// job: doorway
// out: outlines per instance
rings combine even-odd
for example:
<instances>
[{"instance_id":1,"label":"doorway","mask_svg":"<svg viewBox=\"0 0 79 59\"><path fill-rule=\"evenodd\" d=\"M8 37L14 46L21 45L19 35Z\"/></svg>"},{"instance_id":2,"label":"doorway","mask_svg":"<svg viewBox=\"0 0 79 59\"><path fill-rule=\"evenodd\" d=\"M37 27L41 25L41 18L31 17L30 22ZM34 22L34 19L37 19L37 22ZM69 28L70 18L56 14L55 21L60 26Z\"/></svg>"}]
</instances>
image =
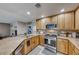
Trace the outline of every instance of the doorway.
<instances>
[{"instance_id":1,"label":"doorway","mask_svg":"<svg viewBox=\"0 0 79 59\"><path fill-rule=\"evenodd\" d=\"M15 30L15 36L17 36L17 30Z\"/></svg>"}]
</instances>

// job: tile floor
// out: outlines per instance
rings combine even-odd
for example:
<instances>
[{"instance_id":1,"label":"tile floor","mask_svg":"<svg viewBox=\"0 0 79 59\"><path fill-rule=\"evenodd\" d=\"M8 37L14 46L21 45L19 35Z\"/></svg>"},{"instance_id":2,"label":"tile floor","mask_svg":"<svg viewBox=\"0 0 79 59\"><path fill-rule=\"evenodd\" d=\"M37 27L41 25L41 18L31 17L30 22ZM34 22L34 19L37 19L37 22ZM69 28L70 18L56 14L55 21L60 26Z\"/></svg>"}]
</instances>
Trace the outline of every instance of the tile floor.
<instances>
[{"instance_id":1,"label":"tile floor","mask_svg":"<svg viewBox=\"0 0 79 59\"><path fill-rule=\"evenodd\" d=\"M40 45L35 48L29 53L27 54L30 55L65 55L59 52L55 53L56 52L52 52L49 50L45 49L45 47ZM17 53L16 55L23 55L21 53ZM54 50L53 49L53 51L54 51Z\"/></svg>"},{"instance_id":2,"label":"tile floor","mask_svg":"<svg viewBox=\"0 0 79 59\"><path fill-rule=\"evenodd\" d=\"M40 46L38 46L27 55L63 55L63 54L58 52L56 53L50 51L46 49L45 48L45 47L38 45Z\"/></svg>"}]
</instances>

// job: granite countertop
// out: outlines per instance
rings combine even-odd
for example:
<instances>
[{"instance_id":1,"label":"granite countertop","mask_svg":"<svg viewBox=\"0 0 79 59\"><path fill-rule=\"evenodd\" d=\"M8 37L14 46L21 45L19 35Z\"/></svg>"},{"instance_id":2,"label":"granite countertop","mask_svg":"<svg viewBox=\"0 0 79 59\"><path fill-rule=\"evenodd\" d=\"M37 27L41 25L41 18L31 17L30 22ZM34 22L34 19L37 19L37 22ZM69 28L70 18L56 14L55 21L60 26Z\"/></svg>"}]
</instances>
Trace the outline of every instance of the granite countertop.
<instances>
[{"instance_id":1,"label":"granite countertop","mask_svg":"<svg viewBox=\"0 0 79 59\"><path fill-rule=\"evenodd\" d=\"M23 35L24 36L11 37L5 38L1 40L0 41L0 55L8 55L12 54L12 53L20 44L20 43L26 39L32 38L33 37L38 35L31 35L28 37L27 38Z\"/></svg>"},{"instance_id":2,"label":"granite countertop","mask_svg":"<svg viewBox=\"0 0 79 59\"><path fill-rule=\"evenodd\" d=\"M75 48L78 48L79 50L79 39L75 38L67 37L58 36L57 38L60 38L67 39L77 47Z\"/></svg>"},{"instance_id":3,"label":"granite countertop","mask_svg":"<svg viewBox=\"0 0 79 59\"><path fill-rule=\"evenodd\" d=\"M5 38L1 40L0 41L0 55L10 55L18 46L21 42L25 39L24 36L18 36L16 37L11 37Z\"/></svg>"}]
</instances>

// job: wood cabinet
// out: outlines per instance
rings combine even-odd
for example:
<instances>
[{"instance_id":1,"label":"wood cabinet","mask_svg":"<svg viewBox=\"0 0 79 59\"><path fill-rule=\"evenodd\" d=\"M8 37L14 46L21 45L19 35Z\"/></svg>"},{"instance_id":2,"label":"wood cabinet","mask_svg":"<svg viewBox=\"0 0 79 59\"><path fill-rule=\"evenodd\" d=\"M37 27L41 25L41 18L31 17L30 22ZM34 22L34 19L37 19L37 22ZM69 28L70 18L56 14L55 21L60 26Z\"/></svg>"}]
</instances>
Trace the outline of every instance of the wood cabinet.
<instances>
[{"instance_id":1,"label":"wood cabinet","mask_svg":"<svg viewBox=\"0 0 79 59\"><path fill-rule=\"evenodd\" d=\"M36 46L39 45L39 41L40 37L38 36L36 36Z\"/></svg>"},{"instance_id":2,"label":"wood cabinet","mask_svg":"<svg viewBox=\"0 0 79 59\"><path fill-rule=\"evenodd\" d=\"M44 18L45 22L45 26L46 25L51 23L51 18L49 16L48 18Z\"/></svg>"},{"instance_id":3,"label":"wood cabinet","mask_svg":"<svg viewBox=\"0 0 79 59\"><path fill-rule=\"evenodd\" d=\"M31 43L30 39L28 40L26 40L28 39L24 40L24 45L22 49L21 50L21 54L24 54L22 55L26 54L31 51Z\"/></svg>"},{"instance_id":4,"label":"wood cabinet","mask_svg":"<svg viewBox=\"0 0 79 59\"><path fill-rule=\"evenodd\" d=\"M26 46L26 38L24 41L24 45L20 52L21 52L22 55L26 54L27 51Z\"/></svg>"},{"instance_id":5,"label":"wood cabinet","mask_svg":"<svg viewBox=\"0 0 79 59\"><path fill-rule=\"evenodd\" d=\"M75 55L79 55L79 50L76 46L75 49Z\"/></svg>"},{"instance_id":6,"label":"wood cabinet","mask_svg":"<svg viewBox=\"0 0 79 59\"><path fill-rule=\"evenodd\" d=\"M35 40L37 39L34 37L32 37L31 40L31 45L32 43L31 47L32 49L35 48L36 44Z\"/></svg>"},{"instance_id":7,"label":"wood cabinet","mask_svg":"<svg viewBox=\"0 0 79 59\"><path fill-rule=\"evenodd\" d=\"M69 55L79 55L79 50L73 43L69 42Z\"/></svg>"},{"instance_id":8,"label":"wood cabinet","mask_svg":"<svg viewBox=\"0 0 79 59\"><path fill-rule=\"evenodd\" d=\"M69 44L69 55L75 55L75 47L70 41Z\"/></svg>"},{"instance_id":9,"label":"wood cabinet","mask_svg":"<svg viewBox=\"0 0 79 59\"><path fill-rule=\"evenodd\" d=\"M68 40L66 39L57 39L57 51L61 52L65 54L68 54Z\"/></svg>"},{"instance_id":10,"label":"wood cabinet","mask_svg":"<svg viewBox=\"0 0 79 59\"><path fill-rule=\"evenodd\" d=\"M46 25L51 23L51 18L44 18L42 19L41 20L41 29L46 29Z\"/></svg>"},{"instance_id":11,"label":"wood cabinet","mask_svg":"<svg viewBox=\"0 0 79 59\"><path fill-rule=\"evenodd\" d=\"M78 30L79 30L79 8L78 8L75 13L75 29Z\"/></svg>"},{"instance_id":12,"label":"wood cabinet","mask_svg":"<svg viewBox=\"0 0 79 59\"><path fill-rule=\"evenodd\" d=\"M51 23L53 24L57 24L57 16L53 16L51 19Z\"/></svg>"},{"instance_id":13,"label":"wood cabinet","mask_svg":"<svg viewBox=\"0 0 79 59\"><path fill-rule=\"evenodd\" d=\"M36 23L36 29L46 29L46 24L52 23L51 22L51 18L42 18L44 19L37 20Z\"/></svg>"},{"instance_id":14,"label":"wood cabinet","mask_svg":"<svg viewBox=\"0 0 79 59\"><path fill-rule=\"evenodd\" d=\"M74 20L74 12L69 12L71 13L67 13L58 15L58 29L63 29L70 30L74 29L74 23L75 25Z\"/></svg>"},{"instance_id":15,"label":"wood cabinet","mask_svg":"<svg viewBox=\"0 0 79 59\"><path fill-rule=\"evenodd\" d=\"M65 54L72 55L79 55L79 49L71 42L67 39L64 39L60 38L58 39L57 40L57 51L58 51Z\"/></svg>"},{"instance_id":16,"label":"wood cabinet","mask_svg":"<svg viewBox=\"0 0 79 59\"><path fill-rule=\"evenodd\" d=\"M37 20L36 23L36 29L41 29L42 23L41 25L41 20Z\"/></svg>"},{"instance_id":17,"label":"wood cabinet","mask_svg":"<svg viewBox=\"0 0 79 59\"><path fill-rule=\"evenodd\" d=\"M58 29L64 29L65 27L65 19L64 14L60 14L62 15L58 15Z\"/></svg>"},{"instance_id":18,"label":"wood cabinet","mask_svg":"<svg viewBox=\"0 0 79 59\"><path fill-rule=\"evenodd\" d=\"M66 13L65 16L65 29L70 29L68 30L74 29L74 12L70 12L72 13Z\"/></svg>"},{"instance_id":19,"label":"wood cabinet","mask_svg":"<svg viewBox=\"0 0 79 59\"><path fill-rule=\"evenodd\" d=\"M39 40L39 36L34 36L36 37L33 37L29 39L25 39L24 41L24 45L20 52L22 53L20 54L24 54L23 55L28 53L33 49L40 43Z\"/></svg>"},{"instance_id":20,"label":"wood cabinet","mask_svg":"<svg viewBox=\"0 0 79 59\"><path fill-rule=\"evenodd\" d=\"M40 44L40 45L44 45L44 35L40 35L40 42L39 40Z\"/></svg>"},{"instance_id":21,"label":"wood cabinet","mask_svg":"<svg viewBox=\"0 0 79 59\"><path fill-rule=\"evenodd\" d=\"M73 30L76 26L76 29L79 29L79 25L78 27L79 23L78 25L79 20L77 19L79 19L78 14L79 16L79 10L77 11L76 12L76 20L75 22L74 16L74 12L70 12L68 13L62 14L55 16L47 18L39 19L41 20L36 21L36 28L39 29L46 29L46 24L51 24L49 23L56 24L57 24L58 29L60 29ZM76 25L75 26L75 24L76 24Z\"/></svg>"}]
</instances>

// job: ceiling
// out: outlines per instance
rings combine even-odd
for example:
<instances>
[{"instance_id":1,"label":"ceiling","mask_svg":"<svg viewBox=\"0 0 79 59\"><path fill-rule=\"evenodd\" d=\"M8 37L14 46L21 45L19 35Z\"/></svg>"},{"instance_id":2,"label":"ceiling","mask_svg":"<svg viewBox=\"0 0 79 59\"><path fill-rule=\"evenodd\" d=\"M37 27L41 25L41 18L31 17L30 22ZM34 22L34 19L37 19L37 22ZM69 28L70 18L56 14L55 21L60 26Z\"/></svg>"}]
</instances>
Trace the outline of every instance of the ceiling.
<instances>
[{"instance_id":1,"label":"ceiling","mask_svg":"<svg viewBox=\"0 0 79 59\"><path fill-rule=\"evenodd\" d=\"M35 5L35 3L0 3L0 22L9 23L13 23L11 22L18 21L27 22L38 19L39 17L40 19L42 15L46 16L44 17L52 15L59 13L60 13L60 10L64 8L65 12L68 11L74 10L79 4L77 3L41 3L41 7L40 8L36 8ZM27 15L27 11L28 11L32 14L28 15Z\"/></svg>"}]
</instances>

